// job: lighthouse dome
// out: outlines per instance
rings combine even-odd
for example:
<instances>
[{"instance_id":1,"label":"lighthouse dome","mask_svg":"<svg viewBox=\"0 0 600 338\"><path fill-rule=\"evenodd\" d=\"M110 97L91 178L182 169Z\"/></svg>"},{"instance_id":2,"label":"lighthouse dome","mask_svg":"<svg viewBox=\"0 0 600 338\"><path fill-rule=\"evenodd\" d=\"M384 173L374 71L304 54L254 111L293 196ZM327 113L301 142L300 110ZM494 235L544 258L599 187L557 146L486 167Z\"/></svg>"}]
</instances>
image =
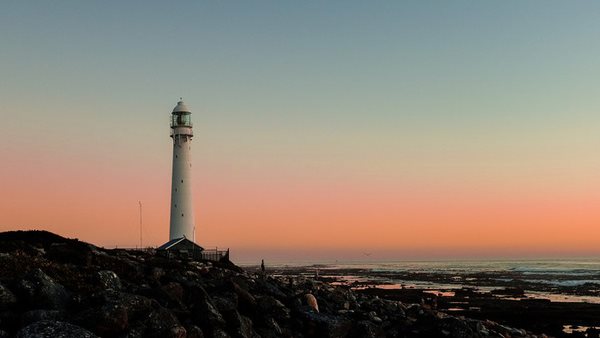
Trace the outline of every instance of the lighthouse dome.
<instances>
[{"instance_id":1,"label":"lighthouse dome","mask_svg":"<svg viewBox=\"0 0 600 338\"><path fill-rule=\"evenodd\" d=\"M173 113L191 113L189 109L181 99L177 104L173 110Z\"/></svg>"}]
</instances>

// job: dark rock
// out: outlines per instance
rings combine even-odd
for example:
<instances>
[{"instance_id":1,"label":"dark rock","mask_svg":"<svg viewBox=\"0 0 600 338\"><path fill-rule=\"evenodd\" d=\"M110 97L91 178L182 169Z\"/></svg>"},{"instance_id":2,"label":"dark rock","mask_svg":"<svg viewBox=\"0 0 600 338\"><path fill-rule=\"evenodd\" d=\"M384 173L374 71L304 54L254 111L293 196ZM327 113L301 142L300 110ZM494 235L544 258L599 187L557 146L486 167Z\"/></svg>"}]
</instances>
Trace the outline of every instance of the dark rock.
<instances>
[{"instance_id":1,"label":"dark rock","mask_svg":"<svg viewBox=\"0 0 600 338\"><path fill-rule=\"evenodd\" d=\"M0 283L0 310L8 309L12 307L12 306L16 304L17 300L16 296L6 287Z\"/></svg>"},{"instance_id":2,"label":"dark rock","mask_svg":"<svg viewBox=\"0 0 600 338\"><path fill-rule=\"evenodd\" d=\"M232 281L232 286L234 291L238 297L239 306L242 313L250 314L254 314L256 310L257 306L257 302L255 297L245 288L238 284Z\"/></svg>"},{"instance_id":3,"label":"dark rock","mask_svg":"<svg viewBox=\"0 0 600 338\"><path fill-rule=\"evenodd\" d=\"M125 307L119 304L106 304L98 308L86 310L76 316L76 322L82 326L87 328L101 336L114 336L123 333L127 330L129 323L128 313Z\"/></svg>"},{"instance_id":4,"label":"dark rock","mask_svg":"<svg viewBox=\"0 0 600 338\"><path fill-rule=\"evenodd\" d=\"M228 330L233 337L248 338L254 337L253 324L251 319L242 315L238 312L234 310L235 311L230 311L225 314L225 318L227 322L227 326Z\"/></svg>"},{"instance_id":5,"label":"dark rock","mask_svg":"<svg viewBox=\"0 0 600 338\"><path fill-rule=\"evenodd\" d=\"M257 289L258 289L260 293L262 293L278 298L286 298L287 296L280 288L272 279L268 278L269 279L257 279L256 282Z\"/></svg>"},{"instance_id":6,"label":"dark rock","mask_svg":"<svg viewBox=\"0 0 600 338\"><path fill-rule=\"evenodd\" d=\"M448 317L439 321L438 326L439 329L442 333L447 332L451 337L460 338L466 338L475 337L476 335L466 322L454 317Z\"/></svg>"},{"instance_id":7,"label":"dark rock","mask_svg":"<svg viewBox=\"0 0 600 338\"><path fill-rule=\"evenodd\" d=\"M218 328L214 328L216 329L213 329L208 337L215 338L230 338L231 336L226 332L222 329Z\"/></svg>"},{"instance_id":8,"label":"dark rock","mask_svg":"<svg viewBox=\"0 0 600 338\"><path fill-rule=\"evenodd\" d=\"M180 283L174 282L170 282L161 287L162 292L164 293L170 304L176 304L180 306L183 304L184 290Z\"/></svg>"},{"instance_id":9,"label":"dark rock","mask_svg":"<svg viewBox=\"0 0 600 338\"><path fill-rule=\"evenodd\" d=\"M237 310L238 306L238 295L232 292L227 292L221 294L212 296L212 301L215 306L220 313L224 313L229 311L233 311Z\"/></svg>"},{"instance_id":10,"label":"dark rock","mask_svg":"<svg viewBox=\"0 0 600 338\"><path fill-rule=\"evenodd\" d=\"M269 317L264 320L264 327L260 328L257 329L257 331L260 335L261 337L266 338L271 338L280 337L283 335L283 331L279 325L276 320L271 317Z\"/></svg>"},{"instance_id":11,"label":"dark rock","mask_svg":"<svg viewBox=\"0 0 600 338\"><path fill-rule=\"evenodd\" d=\"M169 338L186 338L187 336L187 332L185 328L181 326L173 326L164 337Z\"/></svg>"},{"instance_id":12,"label":"dark rock","mask_svg":"<svg viewBox=\"0 0 600 338\"><path fill-rule=\"evenodd\" d=\"M80 242L66 242L58 243L54 242L47 249L47 257L55 261L70 264L90 266L92 259L92 249L84 243Z\"/></svg>"},{"instance_id":13,"label":"dark rock","mask_svg":"<svg viewBox=\"0 0 600 338\"><path fill-rule=\"evenodd\" d=\"M50 309L64 309L69 300L69 295L64 286L56 282L42 271L41 269L36 269L18 284L18 289L30 307Z\"/></svg>"},{"instance_id":14,"label":"dark rock","mask_svg":"<svg viewBox=\"0 0 600 338\"><path fill-rule=\"evenodd\" d=\"M264 296L257 299L258 310L262 313L263 316L267 316L275 318L277 321L282 322L290 319L290 310L282 303L278 300L271 296Z\"/></svg>"},{"instance_id":15,"label":"dark rock","mask_svg":"<svg viewBox=\"0 0 600 338\"><path fill-rule=\"evenodd\" d=\"M204 338L204 336L203 332L201 328L195 325L192 325L186 329L187 333L187 338Z\"/></svg>"},{"instance_id":16,"label":"dark rock","mask_svg":"<svg viewBox=\"0 0 600 338\"><path fill-rule=\"evenodd\" d=\"M213 329L217 327L222 327L225 325L225 321L220 313L211 301L205 289L200 284L194 284L187 287L188 293L187 298L189 299L188 302L192 311L192 315L196 322L200 323L203 329Z\"/></svg>"},{"instance_id":17,"label":"dark rock","mask_svg":"<svg viewBox=\"0 0 600 338\"><path fill-rule=\"evenodd\" d=\"M40 309L28 311L22 314L21 321L25 325L39 321L45 320L58 321L63 320L65 315L64 312L56 310L49 310Z\"/></svg>"},{"instance_id":18,"label":"dark rock","mask_svg":"<svg viewBox=\"0 0 600 338\"><path fill-rule=\"evenodd\" d=\"M589 328L586 330L586 334L588 338L596 338L600 337L600 329L594 328Z\"/></svg>"},{"instance_id":19,"label":"dark rock","mask_svg":"<svg viewBox=\"0 0 600 338\"><path fill-rule=\"evenodd\" d=\"M145 336L152 337L173 337L172 334L180 334L183 332L185 338L185 330L180 324L177 318L168 310L164 308L160 307L152 312L146 322L146 329ZM181 327L183 330L178 329Z\"/></svg>"},{"instance_id":20,"label":"dark rock","mask_svg":"<svg viewBox=\"0 0 600 338\"><path fill-rule=\"evenodd\" d=\"M121 280L120 279L117 275L117 274L112 271L108 270L97 271L97 277L98 281L102 288L106 289L119 290L122 288Z\"/></svg>"},{"instance_id":21,"label":"dark rock","mask_svg":"<svg viewBox=\"0 0 600 338\"><path fill-rule=\"evenodd\" d=\"M18 332L16 336L18 338L96 338L97 336L81 327L69 323L57 321L39 321L25 327Z\"/></svg>"},{"instance_id":22,"label":"dark rock","mask_svg":"<svg viewBox=\"0 0 600 338\"><path fill-rule=\"evenodd\" d=\"M356 323L354 326L350 335L350 337L355 338L382 338L387 336L380 326L374 324L368 321L363 320Z\"/></svg>"},{"instance_id":23,"label":"dark rock","mask_svg":"<svg viewBox=\"0 0 600 338\"><path fill-rule=\"evenodd\" d=\"M346 337L349 333L352 327L352 322L348 319L327 314L313 312L312 310L306 309L300 312L300 315L303 320L304 333L309 336L320 337Z\"/></svg>"}]
</instances>

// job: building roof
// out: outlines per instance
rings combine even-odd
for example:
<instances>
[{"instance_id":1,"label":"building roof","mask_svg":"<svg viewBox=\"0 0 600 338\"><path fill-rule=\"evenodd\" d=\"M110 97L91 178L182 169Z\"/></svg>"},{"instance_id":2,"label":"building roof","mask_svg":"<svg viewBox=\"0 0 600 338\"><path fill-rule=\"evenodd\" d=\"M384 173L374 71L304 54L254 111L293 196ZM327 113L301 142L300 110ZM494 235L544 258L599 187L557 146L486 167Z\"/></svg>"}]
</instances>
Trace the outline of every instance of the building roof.
<instances>
[{"instance_id":1,"label":"building roof","mask_svg":"<svg viewBox=\"0 0 600 338\"><path fill-rule=\"evenodd\" d=\"M173 239L164 244L157 248L157 250L169 250L176 249L177 246L187 245L188 247L191 246L197 247L197 249L201 251L205 249L202 247L190 240L185 237L183 237L179 238Z\"/></svg>"}]
</instances>

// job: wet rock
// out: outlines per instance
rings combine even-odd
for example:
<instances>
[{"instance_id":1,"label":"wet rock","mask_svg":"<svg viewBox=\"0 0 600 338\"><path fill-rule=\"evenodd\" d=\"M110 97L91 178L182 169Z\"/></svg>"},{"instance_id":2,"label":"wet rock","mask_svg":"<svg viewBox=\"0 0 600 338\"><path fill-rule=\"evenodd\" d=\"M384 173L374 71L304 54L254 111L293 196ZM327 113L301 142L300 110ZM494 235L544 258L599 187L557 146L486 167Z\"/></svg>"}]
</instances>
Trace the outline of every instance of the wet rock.
<instances>
[{"instance_id":1,"label":"wet rock","mask_svg":"<svg viewBox=\"0 0 600 338\"><path fill-rule=\"evenodd\" d=\"M12 307L12 306L16 304L17 300L16 296L6 287L0 283L0 310L8 309Z\"/></svg>"},{"instance_id":2,"label":"wet rock","mask_svg":"<svg viewBox=\"0 0 600 338\"><path fill-rule=\"evenodd\" d=\"M18 338L96 338L97 336L85 329L69 323L57 321L39 321L25 327L18 332L16 336Z\"/></svg>"},{"instance_id":3,"label":"wet rock","mask_svg":"<svg viewBox=\"0 0 600 338\"><path fill-rule=\"evenodd\" d=\"M108 270L97 271L97 279L101 287L105 289L120 290L122 287L121 281L117 274L112 271Z\"/></svg>"}]
</instances>

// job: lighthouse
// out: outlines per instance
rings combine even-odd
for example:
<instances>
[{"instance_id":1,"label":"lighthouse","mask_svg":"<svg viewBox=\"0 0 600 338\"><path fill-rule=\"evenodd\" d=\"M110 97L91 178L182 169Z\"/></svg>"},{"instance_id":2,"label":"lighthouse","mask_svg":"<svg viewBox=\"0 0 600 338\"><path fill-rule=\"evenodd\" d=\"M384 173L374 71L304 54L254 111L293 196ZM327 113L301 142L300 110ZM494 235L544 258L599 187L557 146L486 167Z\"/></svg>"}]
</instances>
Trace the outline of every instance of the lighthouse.
<instances>
[{"instance_id":1,"label":"lighthouse","mask_svg":"<svg viewBox=\"0 0 600 338\"><path fill-rule=\"evenodd\" d=\"M192 167L191 158L191 140L193 136L190 110L181 99L172 111L170 127L171 127L171 137L173 141L173 152L172 177L170 215L170 226L169 241L183 237L195 243L195 230L192 189L191 172Z\"/></svg>"}]
</instances>

